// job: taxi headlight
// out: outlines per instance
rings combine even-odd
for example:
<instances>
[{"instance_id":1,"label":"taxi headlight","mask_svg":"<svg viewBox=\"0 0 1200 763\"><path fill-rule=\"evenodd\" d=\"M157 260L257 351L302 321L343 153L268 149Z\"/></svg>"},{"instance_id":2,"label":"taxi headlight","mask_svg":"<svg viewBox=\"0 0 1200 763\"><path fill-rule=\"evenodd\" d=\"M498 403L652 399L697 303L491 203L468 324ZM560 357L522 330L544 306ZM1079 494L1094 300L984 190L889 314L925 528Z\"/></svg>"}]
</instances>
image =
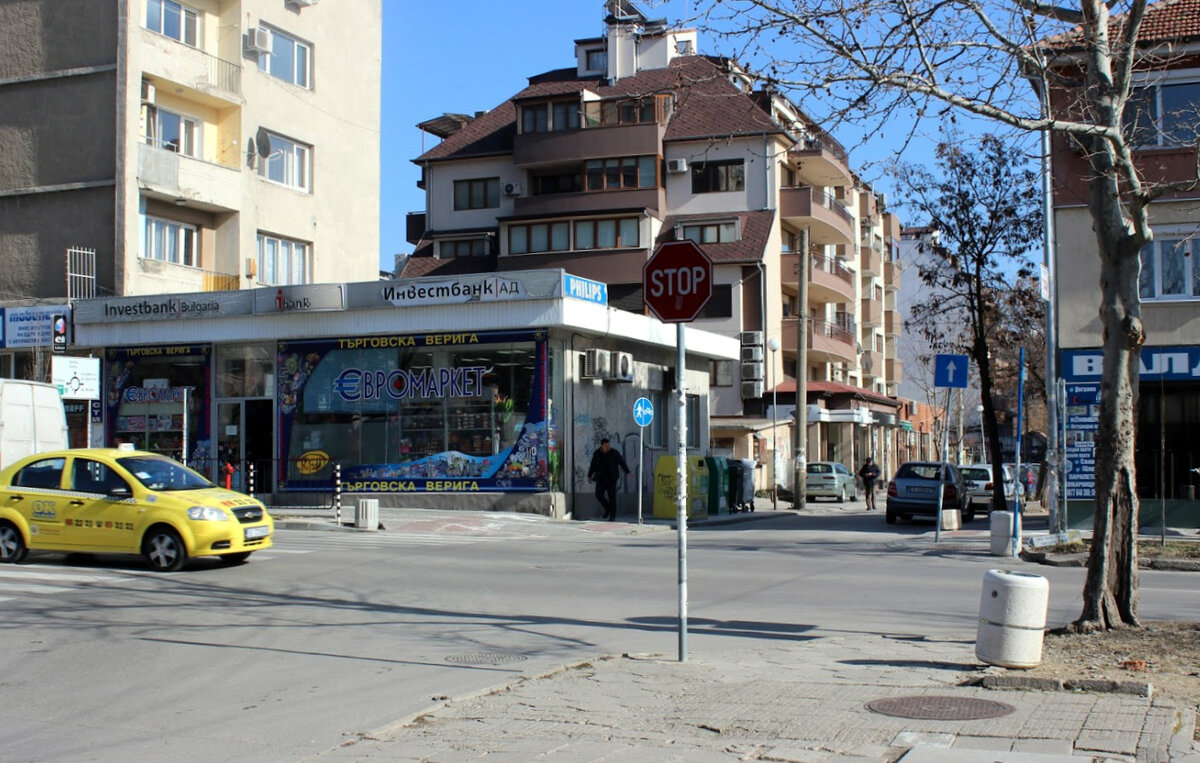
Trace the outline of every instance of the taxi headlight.
<instances>
[{"instance_id":1,"label":"taxi headlight","mask_svg":"<svg viewBox=\"0 0 1200 763\"><path fill-rule=\"evenodd\" d=\"M188 518L192 520L203 521L226 521L230 518L227 513L218 508L205 506L196 506L188 509L187 514Z\"/></svg>"}]
</instances>

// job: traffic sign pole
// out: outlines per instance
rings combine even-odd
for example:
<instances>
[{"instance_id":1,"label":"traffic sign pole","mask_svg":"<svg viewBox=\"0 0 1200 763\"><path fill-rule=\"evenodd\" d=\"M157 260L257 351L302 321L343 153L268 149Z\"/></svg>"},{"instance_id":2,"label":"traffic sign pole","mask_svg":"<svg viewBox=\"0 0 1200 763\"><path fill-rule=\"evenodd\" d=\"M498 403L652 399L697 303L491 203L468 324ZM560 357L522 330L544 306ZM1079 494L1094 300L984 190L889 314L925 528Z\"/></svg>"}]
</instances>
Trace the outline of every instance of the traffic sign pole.
<instances>
[{"instance_id":1,"label":"traffic sign pole","mask_svg":"<svg viewBox=\"0 0 1200 763\"><path fill-rule=\"evenodd\" d=\"M676 381L678 404L677 481L676 500L677 510L678 546L678 603L679 613L678 640L679 662L685 662L687 658L687 537L687 488L686 473L687 469L686 434L687 424L686 411L685 354L684 327L682 323L677 323L677 362Z\"/></svg>"},{"instance_id":2,"label":"traffic sign pole","mask_svg":"<svg viewBox=\"0 0 1200 763\"><path fill-rule=\"evenodd\" d=\"M644 453L643 440L645 427L653 421L654 412L653 405L647 397L640 397L634 402L633 413L634 419L639 428L638 493L638 525L643 524L643 513L642 509L643 495Z\"/></svg>"}]
</instances>

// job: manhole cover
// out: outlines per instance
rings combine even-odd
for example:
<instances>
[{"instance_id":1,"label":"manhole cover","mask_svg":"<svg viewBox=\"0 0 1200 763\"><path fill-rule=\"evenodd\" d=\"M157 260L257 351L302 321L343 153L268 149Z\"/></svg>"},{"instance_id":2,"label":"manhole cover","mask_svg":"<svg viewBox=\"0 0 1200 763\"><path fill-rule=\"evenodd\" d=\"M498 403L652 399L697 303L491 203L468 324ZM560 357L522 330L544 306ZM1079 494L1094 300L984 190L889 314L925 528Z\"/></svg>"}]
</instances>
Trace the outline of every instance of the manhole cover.
<instances>
[{"instance_id":1,"label":"manhole cover","mask_svg":"<svg viewBox=\"0 0 1200 763\"><path fill-rule=\"evenodd\" d=\"M866 707L871 711L890 716L913 719L932 720L975 720L1001 717L1014 712L1015 708L1005 703L990 700L949 696L913 696L878 699L867 703Z\"/></svg>"},{"instance_id":2,"label":"manhole cover","mask_svg":"<svg viewBox=\"0 0 1200 763\"><path fill-rule=\"evenodd\" d=\"M527 656L518 654L481 652L447 656L444 661L459 664L482 665L499 665L527 661Z\"/></svg>"}]
</instances>

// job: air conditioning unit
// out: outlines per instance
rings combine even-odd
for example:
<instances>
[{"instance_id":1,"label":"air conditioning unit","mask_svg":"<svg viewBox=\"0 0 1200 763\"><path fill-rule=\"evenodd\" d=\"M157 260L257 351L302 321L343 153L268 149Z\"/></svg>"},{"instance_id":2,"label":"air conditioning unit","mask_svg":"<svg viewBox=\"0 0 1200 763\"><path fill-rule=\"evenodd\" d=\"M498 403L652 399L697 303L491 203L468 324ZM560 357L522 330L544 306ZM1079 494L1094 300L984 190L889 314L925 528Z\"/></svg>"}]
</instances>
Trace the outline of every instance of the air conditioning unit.
<instances>
[{"instance_id":1,"label":"air conditioning unit","mask_svg":"<svg viewBox=\"0 0 1200 763\"><path fill-rule=\"evenodd\" d=\"M612 352L610 360L610 380L620 382L632 382L634 374L634 364L632 354L627 352Z\"/></svg>"},{"instance_id":2,"label":"air conditioning unit","mask_svg":"<svg viewBox=\"0 0 1200 763\"><path fill-rule=\"evenodd\" d=\"M270 30L260 27L248 29L245 39L245 50L247 53L260 54L270 53L271 49L271 35Z\"/></svg>"},{"instance_id":3,"label":"air conditioning unit","mask_svg":"<svg viewBox=\"0 0 1200 763\"><path fill-rule=\"evenodd\" d=\"M744 380L762 380L764 377L764 364L761 362L744 362L741 366L741 378Z\"/></svg>"},{"instance_id":4,"label":"air conditioning unit","mask_svg":"<svg viewBox=\"0 0 1200 763\"><path fill-rule=\"evenodd\" d=\"M688 164L686 159L668 159L666 165L668 174L680 174L688 172Z\"/></svg>"},{"instance_id":5,"label":"air conditioning unit","mask_svg":"<svg viewBox=\"0 0 1200 763\"><path fill-rule=\"evenodd\" d=\"M741 384L741 397L745 399L752 398L761 398L764 393L764 386L762 380L756 380L752 381L743 381Z\"/></svg>"},{"instance_id":6,"label":"air conditioning unit","mask_svg":"<svg viewBox=\"0 0 1200 763\"><path fill-rule=\"evenodd\" d=\"M746 345L741 348L741 359L743 362L754 361L762 362L764 358L763 353L763 349L761 345Z\"/></svg>"},{"instance_id":7,"label":"air conditioning unit","mask_svg":"<svg viewBox=\"0 0 1200 763\"><path fill-rule=\"evenodd\" d=\"M154 104L156 97L156 88L154 83L148 80L144 79L141 82L141 102L147 104Z\"/></svg>"},{"instance_id":8,"label":"air conditioning unit","mask_svg":"<svg viewBox=\"0 0 1200 763\"><path fill-rule=\"evenodd\" d=\"M611 374L611 351L595 349L590 349L585 351L582 379L608 379Z\"/></svg>"},{"instance_id":9,"label":"air conditioning unit","mask_svg":"<svg viewBox=\"0 0 1200 763\"><path fill-rule=\"evenodd\" d=\"M739 334L741 345L763 345L763 332L759 331L744 331Z\"/></svg>"},{"instance_id":10,"label":"air conditioning unit","mask_svg":"<svg viewBox=\"0 0 1200 763\"><path fill-rule=\"evenodd\" d=\"M317 5L318 0L287 0L290 4L301 7L309 7Z\"/></svg>"},{"instance_id":11,"label":"air conditioning unit","mask_svg":"<svg viewBox=\"0 0 1200 763\"><path fill-rule=\"evenodd\" d=\"M504 193L508 196L520 196L522 193L522 187L520 183L512 182L504 183Z\"/></svg>"}]
</instances>

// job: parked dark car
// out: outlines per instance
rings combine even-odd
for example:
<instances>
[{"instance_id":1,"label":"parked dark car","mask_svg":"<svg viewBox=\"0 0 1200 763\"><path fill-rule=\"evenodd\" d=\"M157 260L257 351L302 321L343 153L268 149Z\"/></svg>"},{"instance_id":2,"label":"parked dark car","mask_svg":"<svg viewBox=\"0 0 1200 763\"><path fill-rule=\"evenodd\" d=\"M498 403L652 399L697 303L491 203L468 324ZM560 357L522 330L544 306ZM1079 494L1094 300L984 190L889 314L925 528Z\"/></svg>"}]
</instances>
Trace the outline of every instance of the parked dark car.
<instances>
[{"instance_id":1,"label":"parked dark car","mask_svg":"<svg viewBox=\"0 0 1200 763\"><path fill-rule=\"evenodd\" d=\"M901 463L888 486L886 513L886 522L894 525L899 517L908 520L916 516L927 516L937 519L938 503L939 471L943 474L941 485L943 498L942 509L958 509L962 523L974 520L975 512L969 503L968 492L964 479L957 466L949 463L915 461Z\"/></svg>"}]
</instances>

